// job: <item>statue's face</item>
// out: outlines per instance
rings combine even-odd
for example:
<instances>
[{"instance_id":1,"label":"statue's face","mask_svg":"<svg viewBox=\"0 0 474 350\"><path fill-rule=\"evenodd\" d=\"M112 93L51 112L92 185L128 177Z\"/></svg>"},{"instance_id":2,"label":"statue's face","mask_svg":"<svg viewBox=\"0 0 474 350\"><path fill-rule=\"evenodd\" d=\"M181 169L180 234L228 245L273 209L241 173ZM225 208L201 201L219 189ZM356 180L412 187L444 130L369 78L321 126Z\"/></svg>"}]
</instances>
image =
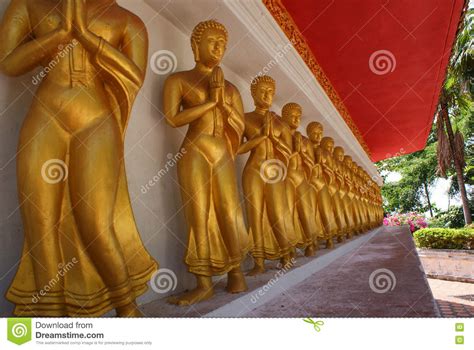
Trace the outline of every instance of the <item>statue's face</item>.
<instances>
[{"instance_id":1,"label":"statue's face","mask_svg":"<svg viewBox=\"0 0 474 350\"><path fill-rule=\"evenodd\" d=\"M287 113L285 117L285 120L292 129L296 129L299 127L301 119L302 112L301 111L299 108L291 108Z\"/></svg>"},{"instance_id":2,"label":"statue's face","mask_svg":"<svg viewBox=\"0 0 474 350\"><path fill-rule=\"evenodd\" d=\"M316 144L320 144L321 140L323 136L323 131L322 127L318 126L315 126L308 130L308 136L312 143Z\"/></svg>"},{"instance_id":3,"label":"statue's face","mask_svg":"<svg viewBox=\"0 0 474 350\"><path fill-rule=\"evenodd\" d=\"M199 43L198 49L199 51L199 60L207 66L212 67L217 66L223 58L226 48L227 41L226 40L225 33L218 29L214 28L207 28L204 32Z\"/></svg>"},{"instance_id":4,"label":"statue's face","mask_svg":"<svg viewBox=\"0 0 474 350\"><path fill-rule=\"evenodd\" d=\"M339 147L335 149L334 152L335 159L340 162L342 162L344 159L344 151L340 148Z\"/></svg>"},{"instance_id":5,"label":"statue's face","mask_svg":"<svg viewBox=\"0 0 474 350\"><path fill-rule=\"evenodd\" d=\"M352 165L352 160L350 158L346 157L344 157L344 163L350 170Z\"/></svg>"},{"instance_id":6,"label":"statue's face","mask_svg":"<svg viewBox=\"0 0 474 350\"><path fill-rule=\"evenodd\" d=\"M333 141L329 139L325 142L324 149L332 154L334 149L334 141Z\"/></svg>"},{"instance_id":7,"label":"statue's face","mask_svg":"<svg viewBox=\"0 0 474 350\"><path fill-rule=\"evenodd\" d=\"M256 89L253 97L255 102L256 107L266 108L270 108L273 102L273 100L275 93L275 89L272 83L261 81L263 82L259 82Z\"/></svg>"}]
</instances>

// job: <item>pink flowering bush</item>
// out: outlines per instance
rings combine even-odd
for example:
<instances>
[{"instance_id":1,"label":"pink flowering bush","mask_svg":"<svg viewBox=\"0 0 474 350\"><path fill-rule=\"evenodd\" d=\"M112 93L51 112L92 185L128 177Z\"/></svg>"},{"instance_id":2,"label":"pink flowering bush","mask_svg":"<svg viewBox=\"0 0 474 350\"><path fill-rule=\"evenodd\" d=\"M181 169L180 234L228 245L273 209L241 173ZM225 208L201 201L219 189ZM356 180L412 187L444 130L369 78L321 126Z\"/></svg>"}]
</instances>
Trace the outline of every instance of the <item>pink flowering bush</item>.
<instances>
[{"instance_id":1,"label":"pink flowering bush","mask_svg":"<svg viewBox=\"0 0 474 350\"><path fill-rule=\"evenodd\" d=\"M414 212L408 213L396 213L392 215L389 215L383 219L383 224L387 226L398 226L406 224L410 226L410 229L412 233L419 229L429 227L426 218L421 214Z\"/></svg>"}]
</instances>

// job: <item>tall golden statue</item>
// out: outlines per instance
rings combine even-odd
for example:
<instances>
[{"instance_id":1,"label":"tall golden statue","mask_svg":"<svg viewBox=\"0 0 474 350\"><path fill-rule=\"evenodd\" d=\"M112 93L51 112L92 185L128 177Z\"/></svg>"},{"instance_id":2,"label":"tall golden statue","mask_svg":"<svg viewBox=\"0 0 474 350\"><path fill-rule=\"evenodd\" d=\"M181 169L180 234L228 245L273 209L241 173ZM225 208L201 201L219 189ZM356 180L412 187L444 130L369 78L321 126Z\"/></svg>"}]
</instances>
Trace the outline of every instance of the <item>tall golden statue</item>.
<instances>
[{"instance_id":1,"label":"tall golden statue","mask_svg":"<svg viewBox=\"0 0 474 350\"><path fill-rule=\"evenodd\" d=\"M281 259L282 266L286 266L290 261L290 254L295 243L294 230L286 195L285 179L288 160L291 154L291 150L282 139L283 125L280 119L270 110L275 92L275 80L268 76L258 76L251 82L251 93L254 100L255 110L245 114L245 129L244 136L248 141L240 146L239 153L251 152L243 172L243 188L250 230L253 240L252 255L254 259L254 268L247 274L254 275L265 272L264 259L272 260Z\"/></svg>"},{"instance_id":2,"label":"tall golden statue","mask_svg":"<svg viewBox=\"0 0 474 350\"><path fill-rule=\"evenodd\" d=\"M168 77L164 85L163 104L166 119L172 127L189 126L182 145L186 152L178 163L178 176L188 229L188 244L185 260L190 272L196 276L197 288L178 298L172 298L168 301L182 305L187 305L210 298L213 294L212 276L228 273L227 291L234 293L245 291L247 287L241 268L241 263L250 248L248 236L240 206L234 162L245 127L243 107L240 94L236 87L224 79L223 73L219 65L225 52L228 39L227 30L223 25L213 20L201 22L194 28L191 38L191 44L196 64L192 70L175 73Z\"/></svg>"},{"instance_id":3,"label":"tall golden statue","mask_svg":"<svg viewBox=\"0 0 474 350\"><path fill-rule=\"evenodd\" d=\"M335 219L337 226L337 242L343 242L343 237L346 231L346 224L344 216L338 194L338 186L336 182L336 177L334 169L334 159L333 155L334 147L334 140L330 137L323 137L321 141L321 161L323 172L325 176L326 182L328 186L329 192L331 196L331 201Z\"/></svg>"},{"instance_id":4,"label":"tall golden statue","mask_svg":"<svg viewBox=\"0 0 474 350\"><path fill-rule=\"evenodd\" d=\"M291 135L290 143L292 151L288 168L288 173L289 185L288 190L291 195L289 197L289 204L294 206L303 230L303 236L298 243L298 247L305 249L305 255L310 256L314 255L318 235L314 204L311 197L312 189L307 180L307 171L304 164L302 156L302 148L309 146L303 143L303 137L297 130L300 124L302 112L301 106L296 103L287 103L282 110L282 120L286 123Z\"/></svg>"},{"instance_id":5,"label":"tall golden statue","mask_svg":"<svg viewBox=\"0 0 474 350\"><path fill-rule=\"evenodd\" d=\"M311 185L316 189L319 213L326 239L326 248L333 248L333 238L337 233L338 228L336 222L328 184L330 179L327 174L323 169L323 165L326 161L326 154L321 147L321 142L323 135L323 126L318 122L312 122L307 125L307 134L309 139L312 144L314 152L315 163L310 180Z\"/></svg>"},{"instance_id":6,"label":"tall golden statue","mask_svg":"<svg viewBox=\"0 0 474 350\"><path fill-rule=\"evenodd\" d=\"M316 236L313 237L313 243L306 255L313 255L312 249L319 250L319 241L325 240L327 239L327 235L323 225L320 213L321 207L318 200L318 188L314 185L314 181L320 176L320 167L316 163L313 145L308 137L302 135L300 146L300 153L305 174L305 185L307 188L307 195L312 207L314 210L313 215L315 219L316 227Z\"/></svg>"},{"instance_id":7,"label":"tall golden statue","mask_svg":"<svg viewBox=\"0 0 474 350\"><path fill-rule=\"evenodd\" d=\"M369 228L365 215L365 212L363 200L363 196L364 190L363 183L359 175L359 170L360 168L358 164L354 162L353 165L353 176L355 187L355 194L354 201L360 218L361 226L361 232L366 232Z\"/></svg>"},{"instance_id":8,"label":"tall golden statue","mask_svg":"<svg viewBox=\"0 0 474 350\"><path fill-rule=\"evenodd\" d=\"M360 188L361 194L360 198L363 216L364 221L366 226L366 230L369 230L371 228L370 224L370 220L368 210L368 199L367 201L368 188L367 183L365 179L365 172L362 167L358 166L358 170L357 168L360 184Z\"/></svg>"},{"instance_id":9,"label":"tall golden statue","mask_svg":"<svg viewBox=\"0 0 474 350\"><path fill-rule=\"evenodd\" d=\"M348 209L347 202L350 201L348 194L348 185L346 181L344 161L344 149L339 146L334 148L333 154L334 156L334 167L337 190L336 194L336 198L339 203L346 224L346 228L345 232L347 238L351 238L354 229L354 225L350 211Z\"/></svg>"},{"instance_id":10,"label":"tall golden statue","mask_svg":"<svg viewBox=\"0 0 474 350\"><path fill-rule=\"evenodd\" d=\"M35 98L21 129L17 159L17 175L19 198L25 233L23 253L16 275L6 295L7 299L16 305L14 314L24 316L99 316L115 308L119 316L139 316L135 299L147 289L146 284L158 266L144 248L135 224L128 192L124 164L124 137L133 102L143 82L146 70L148 43L146 28L140 19L111 0L84 1L12 0L9 5L0 26L0 68L6 75L17 76L54 61L35 94Z\"/></svg>"},{"instance_id":11,"label":"tall golden statue","mask_svg":"<svg viewBox=\"0 0 474 350\"><path fill-rule=\"evenodd\" d=\"M355 194L353 177L352 172L352 166L353 162L351 157L345 154L344 159L344 173L345 181L347 188L346 200L343 201L346 210L351 219L353 224L352 228L351 233L356 235L361 232L361 224L357 209L355 206L354 201Z\"/></svg>"}]
</instances>

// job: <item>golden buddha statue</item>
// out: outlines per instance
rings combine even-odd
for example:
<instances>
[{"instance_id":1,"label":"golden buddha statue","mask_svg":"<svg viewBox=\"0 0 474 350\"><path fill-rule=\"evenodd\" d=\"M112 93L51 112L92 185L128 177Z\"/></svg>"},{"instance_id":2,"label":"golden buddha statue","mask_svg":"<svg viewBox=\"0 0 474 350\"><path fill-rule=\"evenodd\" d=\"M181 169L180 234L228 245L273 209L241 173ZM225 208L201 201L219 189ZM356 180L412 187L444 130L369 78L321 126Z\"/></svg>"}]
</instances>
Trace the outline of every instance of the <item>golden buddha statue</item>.
<instances>
[{"instance_id":1,"label":"golden buddha statue","mask_svg":"<svg viewBox=\"0 0 474 350\"><path fill-rule=\"evenodd\" d=\"M251 83L251 93L255 106L255 110L245 114L245 128L244 135L247 142L241 145L238 154L251 152L243 172L243 188L249 224L249 231L253 239L252 255L254 260L254 267L247 275L255 275L265 272L264 259L272 260L281 259L281 265L286 267L291 260L290 254L295 244L294 230L286 195L285 177L287 164L291 153L291 148L283 141L282 134L284 126L281 120L270 110L275 92L275 82L270 76L257 76Z\"/></svg>"},{"instance_id":2,"label":"golden buddha statue","mask_svg":"<svg viewBox=\"0 0 474 350\"><path fill-rule=\"evenodd\" d=\"M326 241L326 248L333 248L333 238L337 233L337 225L335 220L333 207L329 190L328 181L324 172L322 164L326 161L326 157L323 156L323 151L320 145L323 133L323 126L318 122L312 122L308 124L306 129L309 140L312 145L314 153L315 164L311 172L310 183L316 191L319 217L320 217Z\"/></svg>"},{"instance_id":3,"label":"golden buddha statue","mask_svg":"<svg viewBox=\"0 0 474 350\"><path fill-rule=\"evenodd\" d=\"M241 268L242 261L250 249L250 243L239 201L234 161L245 129L243 106L240 94L236 87L226 80L219 65L225 52L228 39L227 30L223 25L213 20L201 22L194 28L191 38L191 44L196 64L192 70L175 73L169 76L165 82L163 94L163 109L168 123L173 127L189 126L182 145L186 152L178 162L178 175L185 215L188 226L188 243L185 260L190 272L194 274L197 280L197 288L179 297L172 297L168 301L181 305L188 305L210 298L213 294L212 276L228 273L227 291L233 293L245 291L247 287Z\"/></svg>"},{"instance_id":4,"label":"golden buddha statue","mask_svg":"<svg viewBox=\"0 0 474 350\"><path fill-rule=\"evenodd\" d=\"M363 198L365 210L366 219L370 229L371 227L372 229L372 223L370 209L370 178L367 174L363 168L360 168L361 178L363 182L364 186L364 193Z\"/></svg>"},{"instance_id":5,"label":"golden buddha statue","mask_svg":"<svg viewBox=\"0 0 474 350\"><path fill-rule=\"evenodd\" d=\"M354 193L353 206L357 217L358 227L358 232L362 234L366 230L364 218L362 213L361 200L360 202L361 194L360 181L358 176L357 171L358 166L356 162L352 161L351 171L354 188Z\"/></svg>"},{"instance_id":6,"label":"golden buddha statue","mask_svg":"<svg viewBox=\"0 0 474 350\"><path fill-rule=\"evenodd\" d=\"M336 177L334 169L335 168L333 155L334 147L334 140L330 137L323 137L321 141L321 147L322 165L323 173L325 176L332 202L333 206L335 220L338 228L336 237L338 242L342 242L344 236L346 232L346 224L342 208L339 197L338 193L338 186L336 181Z\"/></svg>"},{"instance_id":7,"label":"golden buddha statue","mask_svg":"<svg viewBox=\"0 0 474 350\"><path fill-rule=\"evenodd\" d=\"M12 0L9 5L0 25L0 70L7 75L18 76L54 60L55 64L47 73L35 93L35 97L21 128L17 157L17 177L19 198L25 234L23 254L15 277L5 297L16 305L14 315L55 317L68 316L99 316L115 308L118 316L141 316L134 300L146 291L148 281L158 266L144 248L137 229L130 202L124 166L124 137L133 102L144 80L147 62L148 41L146 28L140 19L111 0L84 1Z\"/></svg>"},{"instance_id":8,"label":"golden buddha statue","mask_svg":"<svg viewBox=\"0 0 474 350\"><path fill-rule=\"evenodd\" d=\"M336 195L341 207L341 210L344 216L344 219L346 223L346 238L351 238L354 229L354 225L351 213L348 209L347 203L346 202L350 201L348 196L349 192L348 185L346 182L344 159L344 149L339 146L334 148L333 154L334 156L334 165L336 184L338 188Z\"/></svg>"},{"instance_id":9,"label":"golden buddha statue","mask_svg":"<svg viewBox=\"0 0 474 350\"><path fill-rule=\"evenodd\" d=\"M359 214L361 219L362 225L362 232L364 232L370 229L366 213L366 208L364 199L365 193L365 189L364 182L361 177L360 174L361 167L357 163L354 167L355 180L357 191L356 202L359 210Z\"/></svg>"},{"instance_id":10,"label":"golden buddha statue","mask_svg":"<svg viewBox=\"0 0 474 350\"><path fill-rule=\"evenodd\" d=\"M320 208L318 199L317 188L314 186L313 181L317 181L314 177L318 177L320 172L320 167L316 163L313 145L309 138L303 135L301 136L300 151L300 155L302 160L303 168L305 172L305 178L307 190L306 195L308 196L308 200L311 202L311 206L314 210L313 214L315 218L317 236L313 238L313 243L312 247L315 251L319 249L319 242L327 239L327 235L324 228L320 213ZM309 256L312 252L310 249Z\"/></svg>"},{"instance_id":11,"label":"golden buddha statue","mask_svg":"<svg viewBox=\"0 0 474 350\"><path fill-rule=\"evenodd\" d=\"M314 255L316 245L318 236L314 203L312 203L311 192L312 190L306 177L306 171L302 155L302 149L310 146L303 143L303 138L300 132L296 131L300 124L302 112L301 106L296 103L286 103L282 109L282 119L286 124L291 136L291 145L292 153L289 161L288 170L288 177L289 181L288 186L289 204L297 210L293 212L298 216L303 231L303 235L300 239L297 245L300 249L305 249L305 256L310 256Z\"/></svg>"},{"instance_id":12,"label":"golden buddha statue","mask_svg":"<svg viewBox=\"0 0 474 350\"><path fill-rule=\"evenodd\" d=\"M344 159L344 172L345 182L347 187L347 191L346 198L343 202L346 211L350 217L352 221L352 228L351 232L356 235L360 233L360 225L361 225L358 214L358 211L354 204L354 198L355 194L353 177L352 172L352 166L353 162L351 157L345 154Z\"/></svg>"}]
</instances>

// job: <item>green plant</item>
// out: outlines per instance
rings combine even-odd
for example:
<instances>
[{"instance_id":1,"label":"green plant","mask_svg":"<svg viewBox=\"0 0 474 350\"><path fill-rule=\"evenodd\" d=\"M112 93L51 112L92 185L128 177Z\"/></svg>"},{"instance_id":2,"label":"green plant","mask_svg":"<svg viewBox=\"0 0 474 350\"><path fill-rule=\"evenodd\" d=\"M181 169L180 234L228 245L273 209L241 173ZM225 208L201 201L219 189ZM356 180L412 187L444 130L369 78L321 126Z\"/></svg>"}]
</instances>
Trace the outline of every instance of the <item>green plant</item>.
<instances>
[{"instance_id":1,"label":"green plant","mask_svg":"<svg viewBox=\"0 0 474 350\"><path fill-rule=\"evenodd\" d=\"M429 220L429 227L448 228L463 228L465 225L464 216L462 207L457 207L453 206L447 211L439 213L433 218Z\"/></svg>"},{"instance_id":2,"label":"green plant","mask_svg":"<svg viewBox=\"0 0 474 350\"><path fill-rule=\"evenodd\" d=\"M474 248L474 229L469 228L457 229L433 228L426 228L417 231L414 233L414 237L416 245L421 248L444 249L461 249L470 250Z\"/></svg>"}]
</instances>

